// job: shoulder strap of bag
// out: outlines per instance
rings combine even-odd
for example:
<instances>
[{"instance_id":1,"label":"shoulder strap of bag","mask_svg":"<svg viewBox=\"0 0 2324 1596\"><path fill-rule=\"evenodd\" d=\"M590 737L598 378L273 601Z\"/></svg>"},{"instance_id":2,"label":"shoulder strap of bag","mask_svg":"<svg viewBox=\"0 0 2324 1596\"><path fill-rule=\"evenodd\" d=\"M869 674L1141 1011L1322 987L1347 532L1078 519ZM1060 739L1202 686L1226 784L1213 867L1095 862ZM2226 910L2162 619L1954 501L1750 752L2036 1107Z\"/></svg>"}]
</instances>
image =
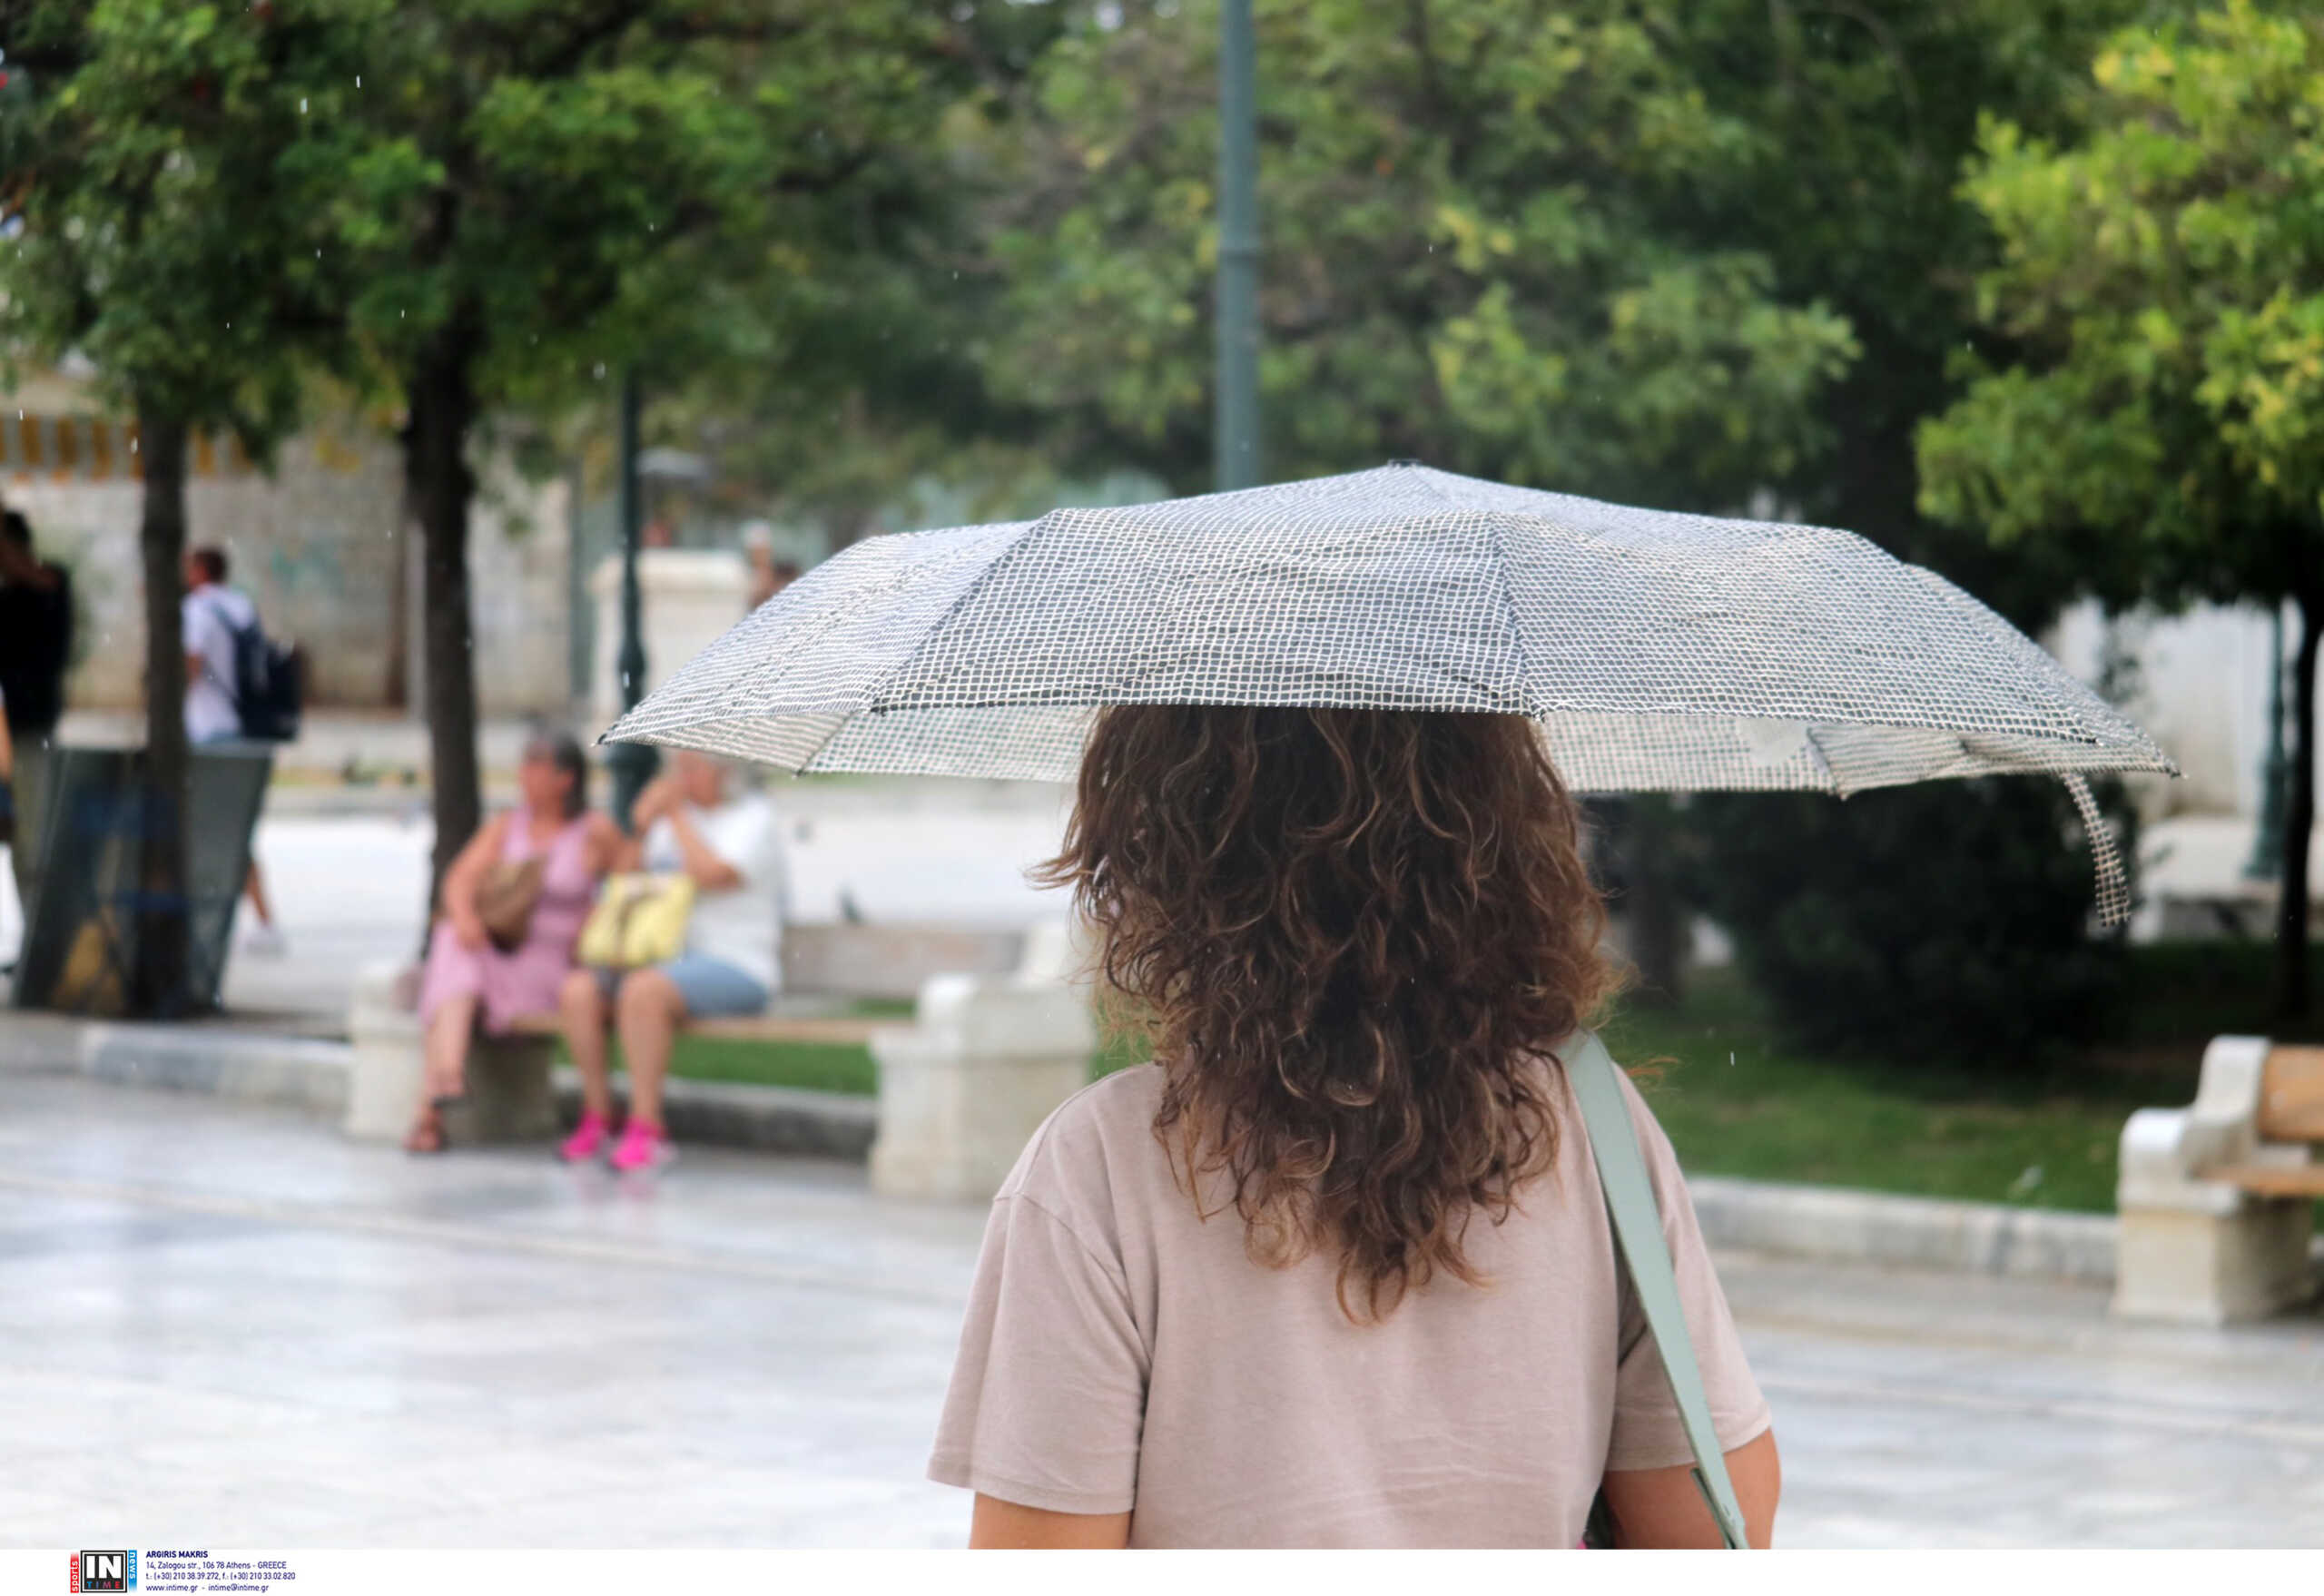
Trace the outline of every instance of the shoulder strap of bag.
<instances>
[{"instance_id":1,"label":"shoulder strap of bag","mask_svg":"<svg viewBox=\"0 0 2324 1596\"><path fill-rule=\"evenodd\" d=\"M1728 1549L1747 1545L1742 1518L1715 1431L1700 1372L1685 1319L1659 1209L1615 1064L1593 1032L1576 1032L1579 1046L1563 1050L1563 1066L1579 1105L1616 1237L1673 1392L1696 1462L1694 1475Z\"/></svg>"},{"instance_id":2,"label":"shoulder strap of bag","mask_svg":"<svg viewBox=\"0 0 2324 1596\"><path fill-rule=\"evenodd\" d=\"M224 692L238 717L243 711L246 683L242 679L243 635L246 628L237 625L226 607L223 588L214 584L205 586L199 594L228 639L231 665L226 677L222 678L204 655L203 674Z\"/></svg>"}]
</instances>

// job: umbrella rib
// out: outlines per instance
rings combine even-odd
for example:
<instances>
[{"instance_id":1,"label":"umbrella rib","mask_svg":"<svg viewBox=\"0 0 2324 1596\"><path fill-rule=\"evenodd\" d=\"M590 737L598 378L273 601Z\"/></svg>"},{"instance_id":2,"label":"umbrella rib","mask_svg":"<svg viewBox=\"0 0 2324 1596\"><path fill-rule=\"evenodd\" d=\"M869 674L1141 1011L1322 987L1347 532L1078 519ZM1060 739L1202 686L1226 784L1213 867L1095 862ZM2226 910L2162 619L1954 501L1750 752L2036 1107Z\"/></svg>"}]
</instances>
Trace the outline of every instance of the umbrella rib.
<instances>
[{"instance_id":1,"label":"umbrella rib","mask_svg":"<svg viewBox=\"0 0 2324 1596\"><path fill-rule=\"evenodd\" d=\"M1501 596L1502 614L1511 650L1517 663L1517 693L1528 716L1537 720L1532 690L1533 673L1520 626L1510 576L1510 557L1506 540L1507 518L1498 511L1487 511L1484 517L1495 554L1495 576Z\"/></svg>"},{"instance_id":2,"label":"umbrella rib","mask_svg":"<svg viewBox=\"0 0 2324 1596\"><path fill-rule=\"evenodd\" d=\"M1831 792L1844 799L1851 794L1843 783L1818 736L1817 726L1804 720L1801 724L1805 744L1814 763L1829 783Z\"/></svg>"},{"instance_id":3,"label":"umbrella rib","mask_svg":"<svg viewBox=\"0 0 2324 1596\"><path fill-rule=\"evenodd\" d=\"M997 554L929 626L909 654L888 671L882 683L875 685L867 692L867 708L879 714L877 701L886 682L892 682L920 660L950 621L993 579L1000 569L1014 558L1025 542L1057 512L1053 511L1026 524L1022 531Z\"/></svg>"},{"instance_id":4,"label":"umbrella rib","mask_svg":"<svg viewBox=\"0 0 2324 1596\"><path fill-rule=\"evenodd\" d=\"M754 713L694 720L675 729L640 731L621 741L724 754L729 751L694 738L696 734L724 727L744 727L769 722L777 724L812 720L827 720L831 725L811 750L794 765L754 755L749 757L795 776L806 773L814 761L844 729L848 715L824 712L787 712L770 716ZM602 745L617 724L598 740Z\"/></svg>"}]
</instances>

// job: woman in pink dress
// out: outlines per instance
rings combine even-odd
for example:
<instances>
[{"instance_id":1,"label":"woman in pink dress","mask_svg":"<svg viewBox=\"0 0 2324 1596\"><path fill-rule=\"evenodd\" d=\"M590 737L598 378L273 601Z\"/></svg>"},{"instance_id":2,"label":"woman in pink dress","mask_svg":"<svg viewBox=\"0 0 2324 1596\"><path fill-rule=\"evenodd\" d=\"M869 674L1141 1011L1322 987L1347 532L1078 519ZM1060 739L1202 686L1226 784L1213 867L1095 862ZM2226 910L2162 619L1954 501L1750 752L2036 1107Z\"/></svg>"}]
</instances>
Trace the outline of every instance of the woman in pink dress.
<instances>
[{"instance_id":1,"label":"woman in pink dress","mask_svg":"<svg viewBox=\"0 0 2324 1596\"><path fill-rule=\"evenodd\" d=\"M462 1094L467 1051L479 1023L487 1033L504 1032L517 1016L556 1013L557 994L600 882L615 861L623 838L610 818L586 808L586 762L572 737L542 734L527 744L519 770L520 806L492 818L468 843L447 873L442 890L443 918L435 925L424 972L419 1006L424 1035L424 1081L420 1110L405 1145L412 1152L441 1152L446 1140L438 1101ZM493 865L539 856L543 861L540 894L521 944L506 953L493 947L478 912L478 892Z\"/></svg>"}]
</instances>

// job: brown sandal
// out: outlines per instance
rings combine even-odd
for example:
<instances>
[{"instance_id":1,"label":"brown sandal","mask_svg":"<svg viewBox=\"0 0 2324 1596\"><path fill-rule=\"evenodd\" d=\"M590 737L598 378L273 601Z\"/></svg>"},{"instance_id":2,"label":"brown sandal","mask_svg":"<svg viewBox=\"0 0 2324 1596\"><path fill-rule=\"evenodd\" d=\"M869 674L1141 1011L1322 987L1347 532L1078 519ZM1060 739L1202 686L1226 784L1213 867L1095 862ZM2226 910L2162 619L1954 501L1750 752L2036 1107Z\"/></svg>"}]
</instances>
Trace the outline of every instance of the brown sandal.
<instances>
[{"instance_id":1,"label":"brown sandal","mask_svg":"<svg viewBox=\"0 0 2324 1596\"><path fill-rule=\"evenodd\" d=\"M421 1115L405 1138L404 1148L408 1153L418 1155L433 1155L444 1152L448 1145L448 1138L438 1106L431 1102L423 1108Z\"/></svg>"}]
</instances>

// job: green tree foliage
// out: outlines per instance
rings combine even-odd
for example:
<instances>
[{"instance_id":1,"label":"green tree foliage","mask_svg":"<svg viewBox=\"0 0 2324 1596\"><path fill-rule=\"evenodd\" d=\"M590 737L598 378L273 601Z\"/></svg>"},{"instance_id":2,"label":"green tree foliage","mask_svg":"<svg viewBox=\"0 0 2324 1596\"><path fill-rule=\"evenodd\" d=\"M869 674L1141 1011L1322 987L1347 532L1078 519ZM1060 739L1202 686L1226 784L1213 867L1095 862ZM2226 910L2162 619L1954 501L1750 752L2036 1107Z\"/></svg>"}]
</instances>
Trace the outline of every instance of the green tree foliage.
<instances>
[{"instance_id":1,"label":"green tree foliage","mask_svg":"<svg viewBox=\"0 0 2324 1596\"><path fill-rule=\"evenodd\" d=\"M2086 935L2093 878L2087 854L2068 846L2050 783L1989 778L1861 793L1842 803L1804 795L1701 794L1684 812L1693 821L1677 864L1708 913L1736 931L1736 959L1787 1039L1805 1049L1965 1067L2018 1063L2055 1046L2101 1035L2124 976L2121 946ZM1866 860L1878 861L1879 874L1866 875Z\"/></svg>"},{"instance_id":2,"label":"green tree foliage","mask_svg":"<svg viewBox=\"0 0 2324 1596\"><path fill-rule=\"evenodd\" d=\"M1827 437L1814 401L1856 349L1845 321L1819 303L1783 300L1764 251L1701 246L1672 217L1737 169L1751 131L1712 107L1658 34L1675 14L1622 4L1437 4L1392 6L1324 0L1261 9L1264 382L1268 474L1281 478L1415 456L1454 469L1667 504L1732 506L1814 456ZM1029 83L1028 113L996 140L990 159L1015 175L1018 197L996 214L991 260L1009 286L1014 332L992 350L1000 391L1057 413L1189 487L1207 458L1208 292L1215 261L1216 6L1128 7L1112 28L1089 21L1059 42Z\"/></svg>"},{"instance_id":3,"label":"green tree foliage","mask_svg":"<svg viewBox=\"0 0 2324 1596\"><path fill-rule=\"evenodd\" d=\"M2040 139L2007 119L1988 119L1965 189L2001 241L2001 260L1977 282L1977 308L2012 357L1980 363L1964 398L1920 433L1925 501L1931 512L1987 531L2002 546L2064 553L2106 598L2293 600L2301 616L2279 940L2279 1004L2288 1015L2307 1010L2308 842L2314 810L2316 659L2324 621L2324 22L2239 0L2182 20L2121 34L2096 56L2091 127L2072 140Z\"/></svg>"},{"instance_id":4,"label":"green tree foliage","mask_svg":"<svg viewBox=\"0 0 2324 1596\"><path fill-rule=\"evenodd\" d=\"M1958 192L1958 176L1984 114L2001 114L2038 133L2059 134L2075 127L2089 88L2082 66L2107 32L2137 14L2145 0L1706 0L1662 36L1715 109L1749 133L1746 151L1726 180L1699 185L1682 221L1697 241L1752 248L1772 261L1777 291L1790 300L1821 300L1846 318L1863 352L1818 398L1833 448L1777 487L1803 517L1860 532L1902 557L1933 566L2029 627L2047 621L2072 572L2022 548L1997 553L1981 535L1924 518L1915 504L1915 427L1958 394L1954 357L1978 330L1965 289L1992 251L1984 219Z\"/></svg>"},{"instance_id":5,"label":"green tree foliage","mask_svg":"<svg viewBox=\"0 0 2324 1596\"><path fill-rule=\"evenodd\" d=\"M836 5L804 0L412 0L363 74L359 117L367 143L347 166L333 220L360 276L350 313L380 381L404 403L407 472L424 545L426 703L433 754L438 874L476 826L479 805L466 544L479 419L504 407L552 407L608 385L633 363L653 379L731 351L736 330L759 337L775 360L788 333L816 314L822 289L879 244L882 207L901 202L903 157L930 136L949 64L950 25L926 8L894 0ZM726 319L746 284L753 313Z\"/></svg>"},{"instance_id":6,"label":"green tree foliage","mask_svg":"<svg viewBox=\"0 0 2324 1596\"><path fill-rule=\"evenodd\" d=\"M19 357L54 358L69 348L93 361L100 387L118 402L193 428L233 431L263 459L298 419L302 357L316 352L335 326L330 310L339 288L320 211L330 176L347 158L338 103L362 46L340 18L279 17L271 7L182 6L149 0L102 0L97 4L31 4L0 15L0 46L28 81L11 139L7 224L15 234L0 261L9 297L0 310L0 342Z\"/></svg>"},{"instance_id":7,"label":"green tree foliage","mask_svg":"<svg viewBox=\"0 0 2324 1596\"><path fill-rule=\"evenodd\" d=\"M950 514L997 519L1050 501L1077 466L1102 476L1114 458L1075 450L1076 432L1045 411L999 394L988 379L993 350L1011 335L1006 278L995 269L981 230L1021 175L991 157L1024 111L1025 86L1059 35L1090 24L1093 0L1050 0L1043 4L953 7L927 140L891 153L879 191L860 184L822 209L846 251L845 270L797 279L781 299L769 298L746 278L711 289L716 337L704 340L675 386L652 395L647 430L658 439L705 452L717 461L723 489L742 507L817 521L838 544L912 518L911 484L941 482Z\"/></svg>"},{"instance_id":8,"label":"green tree foliage","mask_svg":"<svg viewBox=\"0 0 2324 1596\"><path fill-rule=\"evenodd\" d=\"M1710 0L1665 36L1715 108L1750 132L1748 150L1728 181L1701 186L1690 236L1764 252L1786 297L1823 300L1846 317L1864 352L1818 399L1832 448L1774 487L1799 516L1860 531L1901 556L1941 569L2029 629L2044 625L2077 586L2073 559L2058 549L1992 546L1981 532L1925 518L1916 503L1915 428L1960 393L1959 350L1983 334L1965 289L1994 248L1984 218L1957 188L1982 114L2000 113L2049 136L2078 127L2092 90L2081 67L2106 33L2141 9L2134 0L1965 0L1942 5ZM2035 1016L2052 1039L2089 1034L2121 965L2117 950L2090 946L2083 928L2093 881L2072 803L2055 783L2024 779L1898 790L1837 804L1816 796L1711 797L1687 808L1672 838L1699 897L1734 933L1740 958L1794 1037L1831 1041L1840 1034L1885 1054L2012 1058L2034 1039L2014 1017ZM1942 1003L1892 1000L1910 972L1952 969ZM2120 827L2130 818L2119 793L2101 794Z\"/></svg>"},{"instance_id":9,"label":"green tree foliage","mask_svg":"<svg viewBox=\"0 0 2324 1596\"><path fill-rule=\"evenodd\" d=\"M179 565L185 541L185 457L191 433L231 431L262 461L297 420L303 363L339 350L340 262L322 218L330 181L348 158L340 100L378 5L231 8L148 0L7 0L0 5L0 44L10 81L0 92L0 350L13 359L56 359L72 350L94 361L102 389L140 420L143 503L141 535L148 639L145 842L132 1001L145 1013L175 1013L185 1001L183 653L179 621Z\"/></svg>"}]
</instances>

